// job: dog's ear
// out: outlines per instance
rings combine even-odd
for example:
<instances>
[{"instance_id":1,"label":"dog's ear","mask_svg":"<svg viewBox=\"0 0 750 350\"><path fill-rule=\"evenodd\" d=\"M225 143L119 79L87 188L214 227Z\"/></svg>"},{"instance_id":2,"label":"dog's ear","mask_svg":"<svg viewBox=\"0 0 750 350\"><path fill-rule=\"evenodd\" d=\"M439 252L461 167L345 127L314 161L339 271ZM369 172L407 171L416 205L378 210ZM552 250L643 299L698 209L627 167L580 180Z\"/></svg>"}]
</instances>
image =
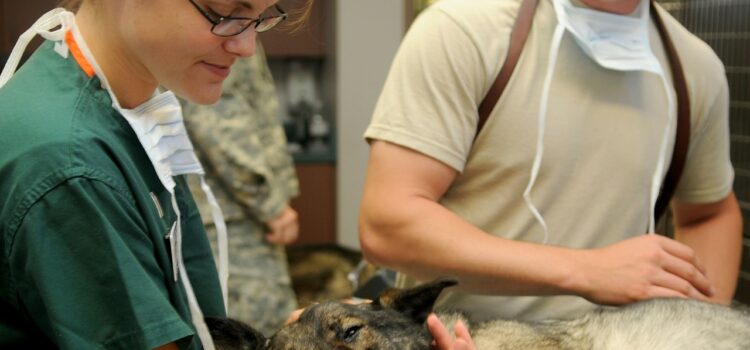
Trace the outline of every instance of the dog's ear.
<instances>
[{"instance_id":1,"label":"dog's ear","mask_svg":"<svg viewBox=\"0 0 750 350\"><path fill-rule=\"evenodd\" d=\"M443 289L458 284L457 278L441 278L409 289L389 289L385 291L373 302L373 306L393 309L405 315L420 324L424 322L432 310L435 302Z\"/></svg>"},{"instance_id":2,"label":"dog's ear","mask_svg":"<svg viewBox=\"0 0 750 350\"><path fill-rule=\"evenodd\" d=\"M263 334L254 329L250 326L240 321L229 318L205 317L206 323L217 350L243 349L258 350L265 348L266 339Z\"/></svg>"}]
</instances>

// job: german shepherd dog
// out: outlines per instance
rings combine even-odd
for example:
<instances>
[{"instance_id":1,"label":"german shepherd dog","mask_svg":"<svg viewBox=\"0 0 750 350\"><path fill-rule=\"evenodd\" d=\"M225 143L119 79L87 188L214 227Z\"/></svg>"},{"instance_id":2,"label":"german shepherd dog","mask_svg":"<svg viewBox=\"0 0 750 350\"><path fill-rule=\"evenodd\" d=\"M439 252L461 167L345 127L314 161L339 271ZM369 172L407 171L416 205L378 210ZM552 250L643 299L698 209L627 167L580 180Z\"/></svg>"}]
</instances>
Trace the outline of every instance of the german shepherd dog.
<instances>
[{"instance_id":1,"label":"german shepherd dog","mask_svg":"<svg viewBox=\"0 0 750 350\"><path fill-rule=\"evenodd\" d=\"M733 350L750 349L750 312L692 300L676 299L653 299L618 308L600 308L573 319L536 322L522 322L506 320L495 320L470 326L471 335L478 349L524 349L531 350L578 349L679 350L700 349ZM297 321L284 327L268 340L249 327L231 319L207 319L218 350L240 349L296 350L309 349L415 350L430 349L432 338L425 325L425 321L441 291L458 283L452 279L440 279L411 289L392 289L383 293L371 303L354 305L337 302L328 302L314 305L305 310ZM453 325L459 319L466 320L460 313L437 313L446 325Z\"/></svg>"}]
</instances>

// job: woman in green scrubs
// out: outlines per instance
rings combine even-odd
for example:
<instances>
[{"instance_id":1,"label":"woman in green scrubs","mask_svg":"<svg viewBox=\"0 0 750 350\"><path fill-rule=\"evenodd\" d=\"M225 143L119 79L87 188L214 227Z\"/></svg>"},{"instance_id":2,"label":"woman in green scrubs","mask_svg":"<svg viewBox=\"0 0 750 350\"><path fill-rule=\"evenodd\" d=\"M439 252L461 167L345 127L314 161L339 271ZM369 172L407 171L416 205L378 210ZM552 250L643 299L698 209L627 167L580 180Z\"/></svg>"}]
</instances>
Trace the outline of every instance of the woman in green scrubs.
<instances>
[{"instance_id":1,"label":"woman in green scrubs","mask_svg":"<svg viewBox=\"0 0 750 350\"><path fill-rule=\"evenodd\" d=\"M199 215L182 175L174 176L172 192L164 185L154 164L160 160L140 138L154 134L141 134L123 116L121 111L136 111L154 98L160 85L192 101L209 104L217 100L231 65L238 59L254 54L258 23L268 26L283 18L274 1L102 1L83 1L73 23L62 26L68 33L57 41L46 41L0 90L0 224L2 260L0 277L0 348L127 349L150 349L160 347L201 348L201 340L196 336L189 298L194 297L204 316L225 316L225 310L217 271ZM177 243L193 293L187 291L174 265ZM150 105L153 112L139 111L134 118L160 118L163 107ZM219 13L245 18L212 23L204 16ZM173 243L168 235L179 228L182 242ZM253 21L261 16L271 21Z\"/></svg>"},{"instance_id":2,"label":"woman in green scrubs","mask_svg":"<svg viewBox=\"0 0 750 350\"><path fill-rule=\"evenodd\" d=\"M0 78L0 279L0 348L121 349L185 349L214 348L209 336L206 340L202 316L226 316L219 275L201 221L185 180L186 174L203 174L184 131L181 113L173 93L196 103L211 104L221 96L222 84L235 61L254 54L257 33L271 28L287 16L274 0L84 0L76 3L77 12L50 12L33 30L48 39L15 74L14 58L20 57L25 45L21 43ZM440 346L448 349L453 344L441 326L436 334ZM159 92L159 85L172 92Z\"/></svg>"}]
</instances>

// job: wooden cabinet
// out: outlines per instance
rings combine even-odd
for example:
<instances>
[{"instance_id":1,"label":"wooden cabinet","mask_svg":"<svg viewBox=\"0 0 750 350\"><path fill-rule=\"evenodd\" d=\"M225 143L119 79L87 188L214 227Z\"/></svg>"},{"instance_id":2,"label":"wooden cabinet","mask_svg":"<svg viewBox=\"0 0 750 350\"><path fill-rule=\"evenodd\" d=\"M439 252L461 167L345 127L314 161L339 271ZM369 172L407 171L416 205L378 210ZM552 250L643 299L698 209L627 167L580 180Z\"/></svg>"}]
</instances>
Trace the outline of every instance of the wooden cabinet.
<instances>
[{"instance_id":1,"label":"wooden cabinet","mask_svg":"<svg viewBox=\"0 0 750 350\"><path fill-rule=\"evenodd\" d=\"M258 35L269 58L297 58L301 57L312 58L321 58L326 57L330 49L328 45L331 41L329 37L333 23L333 0L313 0L307 19L295 26L282 25L270 31ZM300 10L304 9L309 0L289 0L282 3L284 10L289 12L290 17L287 22L292 23L301 15Z\"/></svg>"},{"instance_id":2,"label":"wooden cabinet","mask_svg":"<svg viewBox=\"0 0 750 350\"><path fill-rule=\"evenodd\" d=\"M287 82L288 67L295 61L302 61L309 65L317 67L316 78L317 93L323 104L321 111L334 130L332 108L335 97L333 59L333 36L335 0L313 0L308 17L296 27L284 26L259 35L279 88L285 89ZM324 156L302 152L295 154L296 168L300 186L300 195L292 201L291 205L299 213L300 235L295 245L327 245L336 244L337 239L336 218L336 178L335 145L331 145L332 151ZM305 8L309 0L286 0L279 4L290 14L289 22L294 22L300 15L299 10ZM333 142L333 135L328 142ZM281 103L288 102L282 99Z\"/></svg>"},{"instance_id":3,"label":"wooden cabinet","mask_svg":"<svg viewBox=\"0 0 750 350\"><path fill-rule=\"evenodd\" d=\"M6 5L4 1L0 6L0 53L4 58L7 53L12 49L11 44L8 44L8 37L9 35L7 26L6 11L5 9Z\"/></svg>"},{"instance_id":4,"label":"wooden cabinet","mask_svg":"<svg viewBox=\"0 0 750 350\"><path fill-rule=\"evenodd\" d=\"M13 47L21 34L26 30L31 27L34 22L45 13L54 8L58 1L56 0L27 0L23 1L7 0L2 0L0 4L0 58L3 64L7 57L11 52ZM37 46L42 42L38 36L29 46L25 53L26 56L30 55Z\"/></svg>"},{"instance_id":5,"label":"wooden cabinet","mask_svg":"<svg viewBox=\"0 0 750 350\"><path fill-rule=\"evenodd\" d=\"M336 240L336 222L335 218L336 206L336 172L334 164L312 164L297 164L296 169L300 187L300 195L292 201L291 206L299 213L300 234L296 245L315 244L334 244Z\"/></svg>"}]
</instances>

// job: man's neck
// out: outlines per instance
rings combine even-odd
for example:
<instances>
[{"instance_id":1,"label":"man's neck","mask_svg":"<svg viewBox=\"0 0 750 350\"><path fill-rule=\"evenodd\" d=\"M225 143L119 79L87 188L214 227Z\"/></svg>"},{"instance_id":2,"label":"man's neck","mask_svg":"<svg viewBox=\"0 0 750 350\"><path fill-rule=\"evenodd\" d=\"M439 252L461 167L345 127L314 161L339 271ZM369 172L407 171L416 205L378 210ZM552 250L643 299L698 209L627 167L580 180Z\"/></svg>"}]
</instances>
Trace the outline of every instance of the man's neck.
<instances>
[{"instance_id":1,"label":"man's neck","mask_svg":"<svg viewBox=\"0 0 750 350\"><path fill-rule=\"evenodd\" d=\"M616 14L624 15L632 13L637 8L639 4L642 0L578 0L582 3L594 9L601 11L608 12ZM650 0L643 0L648 1Z\"/></svg>"}]
</instances>

